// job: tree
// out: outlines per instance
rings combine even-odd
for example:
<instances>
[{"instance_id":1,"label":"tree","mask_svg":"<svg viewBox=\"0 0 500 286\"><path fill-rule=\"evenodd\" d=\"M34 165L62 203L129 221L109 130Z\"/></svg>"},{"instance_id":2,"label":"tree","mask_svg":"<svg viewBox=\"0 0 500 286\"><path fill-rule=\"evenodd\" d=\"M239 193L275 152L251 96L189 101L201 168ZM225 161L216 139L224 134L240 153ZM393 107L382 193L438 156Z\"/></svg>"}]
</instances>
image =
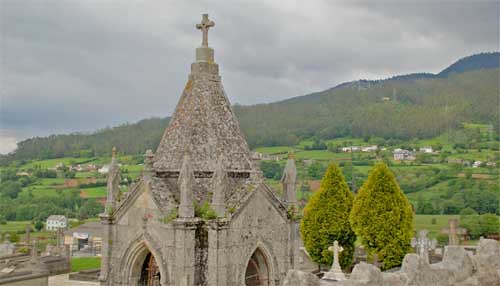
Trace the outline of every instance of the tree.
<instances>
[{"instance_id":1,"label":"tree","mask_svg":"<svg viewBox=\"0 0 500 286\"><path fill-rule=\"evenodd\" d=\"M377 254L380 261L383 262L383 269L389 269L400 265L402 260L407 252L411 250L410 243L413 233L413 213L411 205L401 190L393 174L386 165L382 163L378 163L371 172L368 178L358 192L354 200L353 207L350 216L350 223L356 234L360 237L363 244L371 254Z\"/></svg>"},{"instance_id":2,"label":"tree","mask_svg":"<svg viewBox=\"0 0 500 286\"><path fill-rule=\"evenodd\" d=\"M461 217L460 226L466 228L469 234L472 239L477 239L481 236L485 236L489 234L495 234L499 233L500 226L500 222L497 216L493 214L484 214L482 215L470 215Z\"/></svg>"},{"instance_id":3,"label":"tree","mask_svg":"<svg viewBox=\"0 0 500 286\"><path fill-rule=\"evenodd\" d=\"M38 220L37 220L34 225L34 226L37 231L41 231L43 229L44 225L44 223L42 221Z\"/></svg>"},{"instance_id":4,"label":"tree","mask_svg":"<svg viewBox=\"0 0 500 286\"><path fill-rule=\"evenodd\" d=\"M278 162L274 161L261 161L260 164L263 174L266 178L279 180L281 178L282 174L282 169L283 169Z\"/></svg>"},{"instance_id":5,"label":"tree","mask_svg":"<svg viewBox=\"0 0 500 286\"><path fill-rule=\"evenodd\" d=\"M326 172L322 180L320 190L313 195L304 209L304 216L301 222L301 233L306 248L314 261L324 264L331 264L333 257L332 252L328 251L328 247L333 245L336 239L345 250L340 254L340 263L343 268L349 266L352 262L356 237L349 223L349 214L351 210L353 202L353 197L339 167L335 164L331 163Z\"/></svg>"},{"instance_id":6,"label":"tree","mask_svg":"<svg viewBox=\"0 0 500 286\"><path fill-rule=\"evenodd\" d=\"M308 171L308 176L313 179L320 179L323 175L325 171L325 167L321 163L317 162L313 162L308 168L307 173Z\"/></svg>"},{"instance_id":7,"label":"tree","mask_svg":"<svg viewBox=\"0 0 500 286\"><path fill-rule=\"evenodd\" d=\"M12 181L7 181L0 184L0 194L4 195L7 197L12 198L16 198L18 195L22 190L20 183Z\"/></svg>"}]
</instances>

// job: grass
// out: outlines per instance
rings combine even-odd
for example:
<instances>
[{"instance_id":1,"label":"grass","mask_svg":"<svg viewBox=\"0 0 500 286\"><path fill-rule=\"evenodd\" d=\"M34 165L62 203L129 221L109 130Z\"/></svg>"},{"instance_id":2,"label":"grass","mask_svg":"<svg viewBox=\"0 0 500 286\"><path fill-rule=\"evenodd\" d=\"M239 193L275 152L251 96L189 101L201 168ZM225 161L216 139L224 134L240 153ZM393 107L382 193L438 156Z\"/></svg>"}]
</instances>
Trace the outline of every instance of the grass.
<instances>
[{"instance_id":1,"label":"grass","mask_svg":"<svg viewBox=\"0 0 500 286\"><path fill-rule=\"evenodd\" d=\"M106 187L93 187L91 188L87 188L81 189L81 191L82 197L89 198L99 198L106 197Z\"/></svg>"},{"instance_id":2,"label":"grass","mask_svg":"<svg viewBox=\"0 0 500 286\"><path fill-rule=\"evenodd\" d=\"M26 225L30 225L33 229L33 224L32 226L31 221L8 221L7 224L0 224L0 233L6 232L19 231L24 230L26 229Z\"/></svg>"},{"instance_id":3,"label":"grass","mask_svg":"<svg viewBox=\"0 0 500 286\"><path fill-rule=\"evenodd\" d=\"M296 159L325 160L330 160L340 157L336 155L340 155L337 153L333 153L326 150L309 150L307 151L301 151L296 153L295 156Z\"/></svg>"},{"instance_id":4,"label":"grass","mask_svg":"<svg viewBox=\"0 0 500 286\"><path fill-rule=\"evenodd\" d=\"M255 151L260 153L267 154L285 154L294 148L287 146L273 146L271 147L260 147L255 149Z\"/></svg>"},{"instance_id":5,"label":"grass","mask_svg":"<svg viewBox=\"0 0 500 286\"><path fill-rule=\"evenodd\" d=\"M429 236L435 239L438 234L441 234L441 230L449 226L448 220L452 218L459 218L459 215L415 215L415 228L417 232L421 230L425 229L429 231ZM432 224L432 219L435 218L436 222L435 224Z\"/></svg>"},{"instance_id":6,"label":"grass","mask_svg":"<svg viewBox=\"0 0 500 286\"><path fill-rule=\"evenodd\" d=\"M77 272L83 270L99 268L101 264L101 258L99 257L75 257L71 259L71 271L73 272Z\"/></svg>"},{"instance_id":7,"label":"grass","mask_svg":"<svg viewBox=\"0 0 500 286\"><path fill-rule=\"evenodd\" d=\"M64 157L66 158L49 159L45 160L33 161L26 164L21 167L21 169L29 169L34 168L35 165L40 165L42 169L43 168L54 168L58 163L62 163L66 165L77 164L84 162L87 162L91 160L95 160L95 158L84 158Z\"/></svg>"},{"instance_id":8,"label":"grass","mask_svg":"<svg viewBox=\"0 0 500 286\"><path fill-rule=\"evenodd\" d=\"M41 185L50 186L59 185L63 185L66 179L64 178L40 178L42 179L38 179L37 183Z\"/></svg>"}]
</instances>

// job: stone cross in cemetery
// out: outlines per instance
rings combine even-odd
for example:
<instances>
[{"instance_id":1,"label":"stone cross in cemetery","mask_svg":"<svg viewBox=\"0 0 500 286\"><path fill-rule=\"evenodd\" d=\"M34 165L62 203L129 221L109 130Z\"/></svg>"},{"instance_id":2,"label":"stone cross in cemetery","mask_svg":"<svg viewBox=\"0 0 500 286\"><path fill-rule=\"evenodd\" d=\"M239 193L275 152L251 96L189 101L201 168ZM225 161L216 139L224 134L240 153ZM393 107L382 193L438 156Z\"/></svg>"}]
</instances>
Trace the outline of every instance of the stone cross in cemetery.
<instances>
[{"instance_id":1,"label":"stone cross in cemetery","mask_svg":"<svg viewBox=\"0 0 500 286\"><path fill-rule=\"evenodd\" d=\"M428 230L420 230L418 236L418 238L413 238L411 244L411 246L415 248L420 257L424 259L428 264L429 262L429 251L435 249L437 245L437 243L436 239L430 240L429 240L427 236L428 234Z\"/></svg>"},{"instance_id":2,"label":"stone cross in cemetery","mask_svg":"<svg viewBox=\"0 0 500 286\"><path fill-rule=\"evenodd\" d=\"M202 42L202 46L204 47L208 47L208 29L215 26L215 23L212 21L208 19L208 14L203 14L201 23L196 25L196 28L201 30L203 34Z\"/></svg>"},{"instance_id":3,"label":"stone cross in cemetery","mask_svg":"<svg viewBox=\"0 0 500 286\"><path fill-rule=\"evenodd\" d=\"M457 230L458 220L456 219L450 219L449 222L449 245L459 245L459 242L457 234Z\"/></svg>"},{"instance_id":4,"label":"stone cross in cemetery","mask_svg":"<svg viewBox=\"0 0 500 286\"><path fill-rule=\"evenodd\" d=\"M31 227L28 223L28 225L26 225L25 229L26 239L25 237L26 242L26 246L29 254L30 250L31 252L30 241L30 235Z\"/></svg>"},{"instance_id":5,"label":"stone cross in cemetery","mask_svg":"<svg viewBox=\"0 0 500 286\"><path fill-rule=\"evenodd\" d=\"M346 278L340 266L339 261L339 253L343 251L343 247L339 246L337 239L335 242L334 240L334 245L329 247L328 250L332 252L333 252L333 261L331 269L327 272L325 274L322 279L327 280L334 280L336 281L345 280Z\"/></svg>"}]
</instances>

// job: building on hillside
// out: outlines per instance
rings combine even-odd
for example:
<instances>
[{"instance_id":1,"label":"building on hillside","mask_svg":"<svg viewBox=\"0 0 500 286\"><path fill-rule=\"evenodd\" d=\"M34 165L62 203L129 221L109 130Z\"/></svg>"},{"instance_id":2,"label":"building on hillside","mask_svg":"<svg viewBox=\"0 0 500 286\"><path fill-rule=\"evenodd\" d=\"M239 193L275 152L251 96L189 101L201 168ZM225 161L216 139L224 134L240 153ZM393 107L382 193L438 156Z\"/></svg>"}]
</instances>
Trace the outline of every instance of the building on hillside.
<instances>
[{"instance_id":1,"label":"building on hillside","mask_svg":"<svg viewBox=\"0 0 500 286\"><path fill-rule=\"evenodd\" d=\"M462 165L464 164L464 160L459 158L448 158L447 160L448 164L457 164Z\"/></svg>"},{"instance_id":2,"label":"building on hillside","mask_svg":"<svg viewBox=\"0 0 500 286\"><path fill-rule=\"evenodd\" d=\"M361 151L364 152L374 152L378 150L378 146L376 145L372 145L370 146L365 146L361 147Z\"/></svg>"},{"instance_id":3,"label":"building on hillside","mask_svg":"<svg viewBox=\"0 0 500 286\"><path fill-rule=\"evenodd\" d=\"M432 147L422 147L418 149L420 150L419 151L423 153L427 153L430 154L434 153L434 151Z\"/></svg>"},{"instance_id":4,"label":"building on hillside","mask_svg":"<svg viewBox=\"0 0 500 286\"><path fill-rule=\"evenodd\" d=\"M483 162L481 161L474 161L473 165L472 163L472 168L477 168L482 166Z\"/></svg>"},{"instance_id":5,"label":"building on hillside","mask_svg":"<svg viewBox=\"0 0 500 286\"><path fill-rule=\"evenodd\" d=\"M415 152L403 149L398 149L400 148L393 150L393 159L396 161L414 161L416 158Z\"/></svg>"},{"instance_id":6,"label":"building on hillside","mask_svg":"<svg viewBox=\"0 0 500 286\"><path fill-rule=\"evenodd\" d=\"M64 232L64 244L68 246L72 255L76 253L81 256L85 255L94 256L99 256L101 255L103 228L102 224L98 221L93 222L88 222L78 226L74 228L69 229Z\"/></svg>"},{"instance_id":7,"label":"building on hillside","mask_svg":"<svg viewBox=\"0 0 500 286\"><path fill-rule=\"evenodd\" d=\"M488 167L496 167L497 165L497 163L495 162L487 162L486 165Z\"/></svg>"},{"instance_id":8,"label":"building on hillside","mask_svg":"<svg viewBox=\"0 0 500 286\"><path fill-rule=\"evenodd\" d=\"M281 196L265 183L257 164L253 164L250 151L222 85L218 67L214 60L214 50L207 45L207 29L215 25L205 14L201 23L196 26L203 31L202 46L196 49L196 60L191 66L191 72L174 113L155 153L148 149L145 155L144 171L137 183L121 196L119 190L120 171L113 156L108 175L106 210L100 217L103 228L103 247L100 277L101 285L150 285L175 286L214 285L222 286L245 285L281 285L288 270L301 268L299 225L294 212L296 185L296 172L293 158L289 158L285 168L282 182L285 195ZM212 211L204 212L196 206L209 205Z\"/></svg>"},{"instance_id":9,"label":"building on hillside","mask_svg":"<svg viewBox=\"0 0 500 286\"><path fill-rule=\"evenodd\" d=\"M110 166L107 164L103 165L100 169L99 167L98 172L100 174L108 174Z\"/></svg>"},{"instance_id":10,"label":"building on hillside","mask_svg":"<svg viewBox=\"0 0 500 286\"><path fill-rule=\"evenodd\" d=\"M66 229L68 226L68 219L63 215L52 215L48 217L46 221L46 229L52 231L54 231L60 229Z\"/></svg>"}]
</instances>

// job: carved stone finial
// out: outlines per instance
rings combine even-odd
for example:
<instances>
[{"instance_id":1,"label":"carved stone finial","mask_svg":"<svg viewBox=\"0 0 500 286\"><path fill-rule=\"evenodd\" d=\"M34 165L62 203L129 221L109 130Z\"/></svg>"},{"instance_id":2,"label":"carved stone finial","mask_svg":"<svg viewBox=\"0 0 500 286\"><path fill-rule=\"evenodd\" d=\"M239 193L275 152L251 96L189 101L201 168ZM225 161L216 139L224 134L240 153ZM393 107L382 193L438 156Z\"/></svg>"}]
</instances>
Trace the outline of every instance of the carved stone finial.
<instances>
[{"instance_id":1,"label":"carved stone finial","mask_svg":"<svg viewBox=\"0 0 500 286\"><path fill-rule=\"evenodd\" d=\"M216 164L216 169L213 178L214 182L213 187L214 187L212 201L212 209L217 213L218 217L224 217L226 209L225 208L225 193L228 181L227 180L227 173L224 169L220 161Z\"/></svg>"},{"instance_id":2,"label":"carved stone finial","mask_svg":"<svg viewBox=\"0 0 500 286\"><path fill-rule=\"evenodd\" d=\"M194 172L192 166L190 157L189 152L184 153L184 157L178 180L178 183L180 191L180 200L179 211L178 213L180 218L190 218L194 217L194 208L193 203L194 201L193 194Z\"/></svg>"},{"instance_id":3,"label":"carved stone finial","mask_svg":"<svg viewBox=\"0 0 500 286\"><path fill-rule=\"evenodd\" d=\"M294 159L291 157L289 152L289 158L285 166L281 180L283 188L283 200L286 206L293 206L297 204L296 193L297 171Z\"/></svg>"},{"instance_id":4,"label":"carved stone finial","mask_svg":"<svg viewBox=\"0 0 500 286\"><path fill-rule=\"evenodd\" d=\"M208 47L208 32L209 28L214 27L215 25L214 21L209 20L208 18L208 14L203 14L201 23L196 25L196 28L202 31L202 46L204 47Z\"/></svg>"},{"instance_id":5,"label":"carved stone finial","mask_svg":"<svg viewBox=\"0 0 500 286\"><path fill-rule=\"evenodd\" d=\"M149 149L145 152L144 157L144 170L149 173L153 171L154 169L153 165L154 161L154 154L152 150L150 149Z\"/></svg>"},{"instance_id":6,"label":"carved stone finial","mask_svg":"<svg viewBox=\"0 0 500 286\"><path fill-rule=\"evenodd\" d=\"M106 208L105 212L108 214L111 214L115 206L115 203L118 199L120 192L119 188L120 178L120 170L116 158L116 152L117 152L115 147L113 147L112 152L112 156L110 164L108 173L107 190Z\"/></svg>"},{"instance_id":7,"label":"carved stone finial","mask_svg":"<svg viewBox=\"0 0 500 286\"><path fill-rule=\"evenodd\" d=\"M115 146L113 146L112 151L112 158L115 158L116 157L116 153L117 151Z\"/></svg>"}]
</instances>

